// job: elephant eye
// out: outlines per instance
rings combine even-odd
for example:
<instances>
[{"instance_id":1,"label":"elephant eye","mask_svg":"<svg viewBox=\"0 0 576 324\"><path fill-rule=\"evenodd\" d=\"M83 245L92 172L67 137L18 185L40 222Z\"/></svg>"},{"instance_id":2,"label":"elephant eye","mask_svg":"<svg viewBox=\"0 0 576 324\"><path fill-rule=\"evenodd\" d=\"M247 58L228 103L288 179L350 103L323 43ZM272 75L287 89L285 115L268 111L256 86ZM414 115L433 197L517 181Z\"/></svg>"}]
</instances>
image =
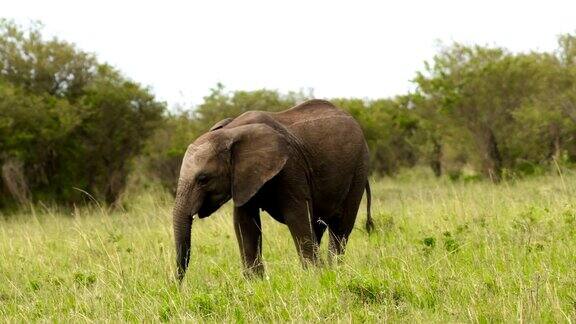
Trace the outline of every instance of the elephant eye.
<instances>
[{"instance_id":1,"label":"elephant eye","mask_svg":"<svg viewBox=\"0 0 576 324\"><path fill-rule=\"evenodd\" d=\"M209 178L209 176L205 173L200 173L197 177L196 179L199 184L206 184L208 182Z\"/></svg>"}]
</instances>

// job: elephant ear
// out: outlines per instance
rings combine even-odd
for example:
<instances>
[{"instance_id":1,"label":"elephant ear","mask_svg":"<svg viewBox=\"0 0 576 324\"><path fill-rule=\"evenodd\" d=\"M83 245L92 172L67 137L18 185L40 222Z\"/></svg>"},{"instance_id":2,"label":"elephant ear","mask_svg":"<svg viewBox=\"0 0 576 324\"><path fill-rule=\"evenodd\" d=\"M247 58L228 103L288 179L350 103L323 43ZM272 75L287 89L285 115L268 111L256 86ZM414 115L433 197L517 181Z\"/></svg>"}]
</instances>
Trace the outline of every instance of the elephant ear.
<instances>
[{"instance_id":1,"label":"elephant ear","mask_svg":"<svg viewBox=\"0 0 576 324\"><path fill-rule=\"evenodd\" d=\"M210 131L212 131L217 130L222 128L234 120L233 118L226 118L222 120L213 125L209 130Z\"/></svg>"},{"instance_id":2,"label":"elephant ear","mask_svg":"<svg viewBox=\"0 0 576 324\"><path fill-rule=\"evenodd\" d=\"M282 170L288 159L288 144L284 136L265 124L249 124L251 125L240 126L230 130L234 132L233 139L233 143L231 148L232 168L232 194L233 200L236 206L241 206L251 199L262 186Z\"/></svg>"}]
</instances>

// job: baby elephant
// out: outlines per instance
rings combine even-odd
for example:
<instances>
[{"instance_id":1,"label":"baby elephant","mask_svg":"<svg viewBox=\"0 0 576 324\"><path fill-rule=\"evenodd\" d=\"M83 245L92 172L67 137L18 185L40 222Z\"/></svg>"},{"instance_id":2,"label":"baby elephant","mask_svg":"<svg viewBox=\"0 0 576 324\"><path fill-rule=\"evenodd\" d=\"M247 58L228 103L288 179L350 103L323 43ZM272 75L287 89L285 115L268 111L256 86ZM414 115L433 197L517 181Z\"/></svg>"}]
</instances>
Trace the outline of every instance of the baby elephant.
<instances>
[{"instance_id":1,"label":"baby elephant","mask_svg":"<svg viewBox=\"0 0 576 324\"><path fill-rule=\"evenodd\" d=\"M310 100L287 110L276 113L256 111L249 111L234 119L230 118L220 121L188 147L182 162L173 216L173 222L177 256L177 278L182 281L189 262L191 227L194 215L204 218L210 215L232 197L234 204L234 226L246 274L262 276L264 272L262 260L262 239L260 209L264 210L276 220L288 226L303 265L318 263L318 248L324 232L328 227L330 239L329 246L331 256L343 254L349 236L353 228L364 189L367 193L367 215L366 228L369 232L374 226L369 212L371 198L368 177L369 152L360 126L350 115L324 100Z\"/></svg>"}]
</instances>

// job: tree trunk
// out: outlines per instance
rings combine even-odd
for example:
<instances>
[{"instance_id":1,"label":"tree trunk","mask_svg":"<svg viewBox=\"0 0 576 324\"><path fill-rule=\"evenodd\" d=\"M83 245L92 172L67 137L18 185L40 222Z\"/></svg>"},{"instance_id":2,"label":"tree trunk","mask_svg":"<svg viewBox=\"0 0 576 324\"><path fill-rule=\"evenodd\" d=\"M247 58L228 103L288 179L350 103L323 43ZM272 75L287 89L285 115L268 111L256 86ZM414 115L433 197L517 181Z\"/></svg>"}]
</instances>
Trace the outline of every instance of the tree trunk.
<instances>
[{"instance_id":1,"label":"tree trunk","mask_svg":"<svg viewBox=\"0 0 576 324\"><path fill-rule=\"evenodd\" d=\"M2 165L0 174L5 187L15 201L21 205L29 204L30 199L30 193L24 172L23 165L20 161L13 159L7 161Z\"/></svg>"},{"instance_id":2,"label":"tree trunk","mask_svg":"<svg viewBox=\"0 0 576 324\"><path fill-rule=\"evenodd\" d=\"M433 142L433 150L431 156L430 162L430 166L433 171L435 176L437 177L441 177L442 173L442 164L441 160L442 156L442 145L435 140Z\"/></svg>"},{"instance_id":3,"label":"tree trunk","mask_svg":"<svg viewBox=\"0 0 576 324\"><path fill-rule=\"evenodd\" d=\"M482 130L482 132L480 135L481 146L483 162L482 169L483 174L490 179L492 182L497 183L501 180L502 162L501 156L495 136L491 128L487 127Z\"/></svg>"},{"instance_id":4,"label":"tree trunk","mask_svg":"<svg viewBox=\"0 0 576 324\"><path fill-rule=\"evenodd\" d=\"M549 126L549 130L551 139L550 144L550 154L549 156L551 160L555 160L558 161L561 157L562 150L561 139L561 135L560 128L557 122L552 122Z\"/></svg>"}]
</instances>

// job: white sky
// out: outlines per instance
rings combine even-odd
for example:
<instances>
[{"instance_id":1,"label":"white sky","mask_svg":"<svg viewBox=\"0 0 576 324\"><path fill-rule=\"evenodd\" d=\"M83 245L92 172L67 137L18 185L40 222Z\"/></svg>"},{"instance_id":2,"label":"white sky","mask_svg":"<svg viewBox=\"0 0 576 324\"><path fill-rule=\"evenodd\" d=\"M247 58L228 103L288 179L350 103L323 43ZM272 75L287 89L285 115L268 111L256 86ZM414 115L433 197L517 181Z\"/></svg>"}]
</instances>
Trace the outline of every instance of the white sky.
<instances>
[{"instance_id":1,"label":"white sky","mask_svg":"<svg viewBox=\"0 0 576 324\"><path fill-rule=\"evenodd\" d=\"M503 0L465 1L317 1L313 0L269 1L250 0L240 1L110 1L0 0L0 16L25 23L31 20L41 20L45 26L45 34L76 43L81 49L96 53L99 59L117 67L129 77L151 87L159 99L175 104L198 104L217 82L222 82L230 90L251 90L266 88L284 91L313 88L316 97L347 97L378 98L402 94L413 88L410 81L423 66L423 61L431 59L438 49L438 40L446 44L454 41L503 46L515 51L556 49L556 35L576 31L576 1L507 1Z\"/></svg>"}]
</instances>

